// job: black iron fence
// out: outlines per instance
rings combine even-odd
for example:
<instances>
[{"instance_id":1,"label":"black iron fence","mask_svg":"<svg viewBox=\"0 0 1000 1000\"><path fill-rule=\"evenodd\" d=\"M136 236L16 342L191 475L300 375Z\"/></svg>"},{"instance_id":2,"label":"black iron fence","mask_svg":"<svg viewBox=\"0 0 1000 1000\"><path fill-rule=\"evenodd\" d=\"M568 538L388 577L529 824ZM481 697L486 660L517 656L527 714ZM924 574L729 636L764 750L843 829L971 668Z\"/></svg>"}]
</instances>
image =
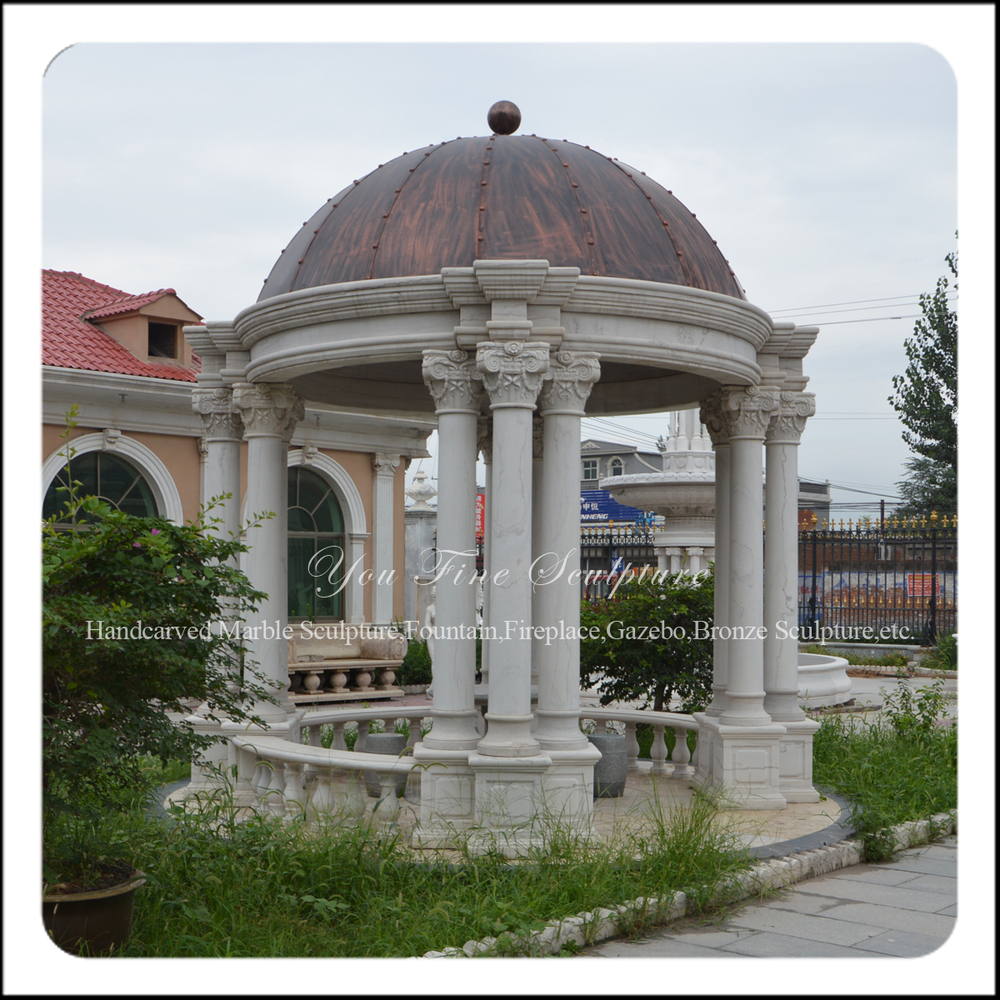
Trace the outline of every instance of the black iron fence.
<instances>
[{"instance_id":1,"label":"black iron fence","mask_svg":"<svg viewBox=\"0 0 1000 1000\"><path fill-rule=\"evenodd\" d=\"M651 531L646 525L625 522L618 524L610 522L596 525L588 525L581 528L581 594L584 599L597 600L605 597L612 591L621 575L639 572L645 567L655 570L657 566Z\"/></svg>"},{"instance_id":2,"label":"black iron fence","mask_svg":"<svg viewBox=\"0 0 1000 1000\"><path fill-rule=\"evenodd\" d=\"M799 533L799 622L809 639L820 634L828 641L876 641L932 645L938 637L957 632L957 517L932 513L925 516L862 520L858 523L823 524Z\"/></svg>"}]
</instances>

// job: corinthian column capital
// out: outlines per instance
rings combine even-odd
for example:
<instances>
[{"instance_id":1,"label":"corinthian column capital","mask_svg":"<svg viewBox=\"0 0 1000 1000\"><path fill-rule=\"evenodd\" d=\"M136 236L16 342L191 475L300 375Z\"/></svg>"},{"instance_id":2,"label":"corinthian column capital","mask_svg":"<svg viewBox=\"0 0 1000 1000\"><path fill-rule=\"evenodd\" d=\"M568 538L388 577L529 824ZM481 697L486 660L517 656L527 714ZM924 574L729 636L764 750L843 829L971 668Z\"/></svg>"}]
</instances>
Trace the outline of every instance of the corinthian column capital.
<instances>
[{"instance_id":1,"label":"corinthian column capital","mask_svg":"<svg viewBox=\"0 0 1000 1000\"><path fill-rule=\"evenodd\" d=\"M243 435L243 426L238 412L234 409L233 392L230 387L198 387L193 389L192 406L194 411L201 416L205 430L204 437L206 441L221 440L241 440Z\"/></svg>"},{"instance_id":2,"label":"corinthian column capital","mask_svg":"<svg viewBox=\"0 0 1000 1000\"><path fill-rule=\"evenodd\" d=\"M779 393L777 389L759 386L723 386L720 390L721 417L726 429L729 440L742 438L763 440L770 421L779 408Z\"/></svg>"},{"instance_id":3,"label":"corinthian column capital","mask_svg":"<svg viewBox=\"0 0 1000 1000\"><path fill-rule=\"evenodd\" d=\"M486 342L479 345L477 351L477 365L491 401L491 408L526 408L533 409L544 380L549 378L549 345L542 343L527 345L520 341L506 341L502 343Z\"/></svg>"},{"instance_id":4,"label":"corinthian column capital","mask_svg":"<svg viewBox=\"0 0 1000 1000\"><path fill-rule=\"evenodd\" d=\"M807 419L816 413L815 394L796 391L781 391L778 410L773 415L767 431L766 441L770 444L786 443L791 444L799 444Z\"/></svg>"},{"instance_id":5,"label":"corinthian column capital","mask_svg":"<svg viewBox=\"0 0 1000 1000\"><path fill-rule=\"evenodd\" d=\"M483 391L481 378L474 359L465 350L442 350L428 349L423 352L422 374L434 400L437 413L448 412L470 412L478 414Z\"/></svg>"},{"instance_id":6,"label":"corinthian column capital","mask_svg":"<svg viewBox=\"0 0 1000 1000\"><path fill-rule=\"evenodd\" d=\"M723 408L721 390L717 390L702 400L699 415L700 421L705 427L715 447L728 444L728 429L723 417Z\"/></svg>"},{"instance_id":7,"label":"corinthian column capital","mask_svg":"<svg viewBox=\"0 0 1000 1000\"><path fill-rule=\"evenodd\" d=\"M233 386L233 405L243 421L244 437L279 437L286 443L290 440L296 425L304 416L304 404L292 385L284 383L238 383Z\"/></svg>"},{"instance_id":8,"label":"corinthian column capital","mask_svg":"<svg viewBox=\"0 0 1000 1000\"><path fill-rule=\"evenodd\" d=\"M594 384L599 380L601 373L598 354L594 352L580 352L560 351L551 356L549 369L551 377L542 387L538 399L540 412L544 414L553 412L584 416L586 403Z\"/></svg>"}]
</instances>

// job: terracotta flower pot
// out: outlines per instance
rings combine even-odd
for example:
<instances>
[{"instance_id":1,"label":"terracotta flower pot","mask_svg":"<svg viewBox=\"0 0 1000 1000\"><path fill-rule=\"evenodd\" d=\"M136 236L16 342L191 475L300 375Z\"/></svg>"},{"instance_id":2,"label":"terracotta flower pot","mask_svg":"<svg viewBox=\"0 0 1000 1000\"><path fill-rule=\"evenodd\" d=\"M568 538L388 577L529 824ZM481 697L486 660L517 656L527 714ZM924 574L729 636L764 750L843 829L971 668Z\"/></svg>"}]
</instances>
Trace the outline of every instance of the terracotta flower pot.
<instances>
[{"instance_id":1,"label":"terracotta flower pot","mask_svg":"<svg viewBox=\"0 0 1000 1000\"><path fill-rule=\"evenodd\" d=\"M144 873L136 869L129 880L107 889L77 893L51 893L43 895L43 923L56 945L72 954L88 956L107 956L119 950L130 936L135 890L145 883Z\"/></svg>"}]
</instances>

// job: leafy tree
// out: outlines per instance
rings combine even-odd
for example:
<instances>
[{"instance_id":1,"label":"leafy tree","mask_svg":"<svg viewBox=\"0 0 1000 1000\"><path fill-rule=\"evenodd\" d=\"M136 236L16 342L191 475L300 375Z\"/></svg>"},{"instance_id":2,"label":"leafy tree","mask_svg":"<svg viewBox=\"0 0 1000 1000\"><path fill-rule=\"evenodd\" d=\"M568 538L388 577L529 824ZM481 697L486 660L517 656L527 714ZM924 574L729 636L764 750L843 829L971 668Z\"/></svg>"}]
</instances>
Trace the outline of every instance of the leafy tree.
<instances>
[{"instance_id":1,"label":"leafy tree","mask_svg":"<svg viewBox=\"0 0 1000 1000\"><path fill-rule=\"evenodd\" d=\"M596 625L599 638L581 640L581 678L588 685L601 678L601 704L617 701L651 700L653 711L665 711L675 693L681 698L683 712L702 709L711 697L713 644L709 638L695 638L697 622L707 631L713 623L714 602L714 570L694 578L686 573L659 574L622 584L614 598L595 603L582 602L581 625L589 629Z\"/></svg>"},{"instance_id":2,"label":"leafy tree","mask_svg":"<svg viewBox=\"0 0 1000 1000\"><path fill-rule=\"evenodd\" d=\"M129 795L142 786L143 754L157 757L165 763L205 748L214 740L173 722L168 713L189 714L188 699L199 701L206 717L259 723L245 706L271 699L248 663L241 664L241 638L218 628L219 621L241 621L263 596L232 563L247 547L237 538L224 539L209 529L216 520L205 511L197 522L178 525L164 518L128 516L95 497L78 498L71 485L63 512L42 525L42 699L43 798L46 879L66 879L69 872L91 868L99 859L102 845L86 845L80 834L94 817L129 804ZM66 437L74 424L70 413Z\"/></svg>"},{"instance_id":3,"label":"leafy tree","mask_svg":"<svg viewBox=\"0 0 1000 1000\"><path fill-rule=\"evenodd\" d=\"M905 341L908 364L904 375L893 377L894 396L888 399L904 424L903 439L916 455L907 461L908 478L897 485L909 510L954 509L957 504L957 315L948 302L948 276L942 276L933 295L921 294L920 301L923 317L915 323L913 335ZM958 264L956 252L945 257L957 288Z\"/></svg>"}]
</instances>

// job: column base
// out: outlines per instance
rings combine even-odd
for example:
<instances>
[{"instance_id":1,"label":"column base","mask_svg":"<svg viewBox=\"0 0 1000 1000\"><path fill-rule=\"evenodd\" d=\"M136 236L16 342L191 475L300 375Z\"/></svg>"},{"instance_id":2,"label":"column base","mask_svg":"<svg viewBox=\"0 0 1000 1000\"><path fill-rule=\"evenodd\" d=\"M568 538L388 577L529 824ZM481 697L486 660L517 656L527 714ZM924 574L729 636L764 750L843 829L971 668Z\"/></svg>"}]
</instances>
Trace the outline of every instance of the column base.
<instances>
[{"instance_id":1,"label":"column base","mask_svg":"<svg viewBox=\"0 0 1000 1000\"><path fill-rule=\"evenodd\" d=\"M540 754L525 758L488 756L478 753L470 753L467 762L475 776L475 814L476 826L469 836L469 848L478 852L496 850L508 857L516 857L543 845L545 838L545 819L543 779L553 760L549 756Z\"/></svg>"},{"instance_id":2,"label":"column base","mask_svg":"<svg viewBox=\"0 0 1000 1000\"><path fill-rule=\"evenodd\" d=\"M773 724L762 726L728 726L700 712L695 717L699 724L699 743L707 737L706 744L699 756L699 769L692 781L694 785L719 797L721 806L750 810L777 810L785 808L787 801L780 789L780 739L787 732L783 725Z\"/></svg>"},{"instance_id":3,"label":"column base","mask_svg":"<svg viewBox=\"0 0 1000 1000\"><path fill-rule=\"evenodd\" d=\"M465 710L432 709L430 714L434 722L434 727L423 740L423 744L426 749L438 752L467 751L475 749L482 737L476 730L476 724L480 715L475 709Z\"/></svg>"},{"instance_id":4,"label":"column base","mask_svg":"<svg viewBox=\"0 0 1000 1000\"><path fill-rule=\"evenodd\" d=\"M558 751L575 751L587 748L590 744L580 728L580 720L581 714L579 708L571 710L549 710L535 708L537 724L533 734L543 752Z\"/></svg>"},{"instance_id":5,"label":"column base","mask_svg":"<svg viewBox=\"0 0 1000 1000\"><path fill-rule=\"evenodd\" d=\"M809 719L798 721L788 721L779 723L788 731L780 739L779 768L779 787L781 793L788 803L812 803L820 800L820 796L812 784L812 765L813 735L820 727L819 723Z\"/></svg>"},{"instance_id":6,"label":"column base","mask_svg":"<svg viewBox=\"0 0 1000 1000\"><path fill-rule=\"evenodd\" d=\"M539 745L532 735L531 729L535 721L534 715L499 715L487 711L484 716L487 726L486 735L478 741L477 752L485 757L494 758L506 758L529 759L536 757L540 752Z\"/></svg>"},{"instance_id":7,"label":"column base","mask_svg":"<svg viewBox=\"0 0 1000 1000\"><path fill-rule=\"evenodd\" d=\"M414 758L421 763L420 782L420 821L413 835L413 845L425 848L440 848L453 847L464 838L475 823L475 776L468 764L469 752L465 750L441 750L427 747L425 743L419 741L414 748Z\"/></svg>"},{"instance_id":8,"label":"column base","mask_svg":"<svg viewBox=\"0 0 1000 1000\"><path fill-rule=\"evenodd\" d=\"M589 842L595 838L592 824L593 816L593 797L594 765L600 758L600 751L588 741L585 747L579 749L546 751L552 762L542 777L543 811L542 820L547 834L557 830Z\"/></svg>"}]
</instances>

